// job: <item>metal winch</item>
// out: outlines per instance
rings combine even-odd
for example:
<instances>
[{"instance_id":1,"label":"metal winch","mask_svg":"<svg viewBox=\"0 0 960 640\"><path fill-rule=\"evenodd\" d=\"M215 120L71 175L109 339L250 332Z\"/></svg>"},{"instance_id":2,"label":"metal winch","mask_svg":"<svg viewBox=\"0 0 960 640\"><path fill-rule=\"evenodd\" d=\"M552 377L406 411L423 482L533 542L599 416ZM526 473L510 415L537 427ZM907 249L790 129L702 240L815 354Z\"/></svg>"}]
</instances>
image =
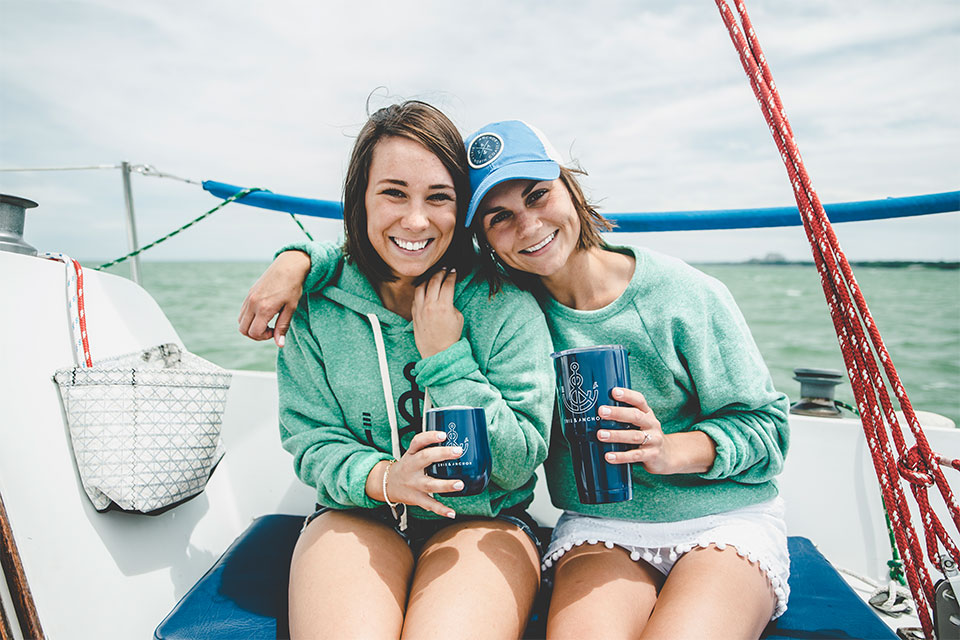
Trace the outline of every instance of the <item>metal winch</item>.
<instances>
[{"instance_id":1,"label":"metal winch","mask_svg":"<svg viewBox=\"0 0 960 640\"><path fill-rule=\"evenodd\" d=\"M830 369L796 368L794 372L794 379L801 383L801 399L791 405L790 412L794 414L822 417L841 417L841 411L834 399L835 387L843 381L844 376L842 372Z\"/></svg>"},{"instance_id":2,"label":"metal winch","mask_svg":"<svg viewBox=\"0 0 960 640\"><path fill-rule=\"evenodd\" d=\"M38 253L37 249L23 241L24 222L26 209L39 206L36 202L16 196L4 194L0 194L0 250L34 256Z\"/></svg>"}]
</instances>

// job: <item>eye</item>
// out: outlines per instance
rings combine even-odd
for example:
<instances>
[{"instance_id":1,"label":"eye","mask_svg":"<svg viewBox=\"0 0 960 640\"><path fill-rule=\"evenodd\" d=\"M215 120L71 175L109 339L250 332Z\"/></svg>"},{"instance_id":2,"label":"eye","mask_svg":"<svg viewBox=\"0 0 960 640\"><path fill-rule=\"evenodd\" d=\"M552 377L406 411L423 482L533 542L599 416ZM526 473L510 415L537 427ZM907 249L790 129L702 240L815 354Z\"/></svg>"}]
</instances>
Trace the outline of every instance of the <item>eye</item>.
<instances>
[{"instance_id":1,"label":"eye","mask_svg":"<svg viewBox=\"0 0 960 640\"><path fill-rule=\"evenodd\" d=\"M402 190L395 188L390 187L382 190L380 193L387 196L395 198L403 198L407 196Z\"/></svg>"},{"instance_id":2,"label":"eye","mask_svg":"<svg viewBox=\"0 0 960 640\"><path fill-rule=\"evenodd\" d=\"M511 212L506 210L502 210L487 217L487 222L488 228L490 228L501 222L507 220L511 216Z\"/></svg>"},{"instance_id":3,"label":"eye","mask_svg":"<svg viewBox=\"0 0 960 640\"><path fill-rule=\"evenodd\" d=\"M444 192L438 192L432 194L428 196L427 200L437 202L444 202L448 201L453 202L455 201L453 197L449 194Z\"/></svg>"},{"instance_id":4,"label":"eye","mask_svg":"<svg viewBox=\"0 0 960 640\"><path fill-rule=\"evenodd\" d=\"M538 189L530 193L527 197L525 202L527 206L531 206L547 194L549 190L545 188L541 188L543 189Z\"/></svg>"}]
</instances>

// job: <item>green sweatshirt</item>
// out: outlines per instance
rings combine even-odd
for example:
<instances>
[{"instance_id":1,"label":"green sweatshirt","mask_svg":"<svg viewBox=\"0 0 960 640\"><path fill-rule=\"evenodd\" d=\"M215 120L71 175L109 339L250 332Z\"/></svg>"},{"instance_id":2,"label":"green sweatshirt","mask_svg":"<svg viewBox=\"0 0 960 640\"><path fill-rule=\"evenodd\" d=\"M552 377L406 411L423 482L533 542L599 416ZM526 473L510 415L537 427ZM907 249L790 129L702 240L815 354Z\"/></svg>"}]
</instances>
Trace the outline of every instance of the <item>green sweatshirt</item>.
<instances>
[{"instance_id":1,"label":"green sweatshirt","mask_svg":"<svg viewBox=\"0 0 960 640\"><path fill-rule=\"evenodd\" d=\"M701 430L715 441L717 457L710 470L701 474L656 475L647 473L641 465L633 465L634 498L628 502L584 506L578 499L569 448L558 425L554 426L545 469L553 505L584 514L645 521L668 522L703 516L769 500L779 494L774 477L780 473L789 442L787 397L774 389L772 380L735 301L723 284L679 260L647 250L627 247L610 247L636 258L636 267L628 287L618 299L603 309L586 311L572 309L547 296L540 301L556 350L616 343L628 349L632 388L643 393L666 433ZM337 255L333 247L313 243L288 246L311 254L312 265L305 289L330 277Z\"/></svg>"},{"instance_id":2,"label":"green sweatshirt","mask_svg":"<svg viewBox=\"0 0 960 640\"><path fill-rule=\"evenodd\" d=\"M775 390L768 371L735 302L723 284L679 260L641 249L612 247L636 258L636 268L628 287L618 299L603 309L587 311L571 309L551 298L541 301L556 349L619 343L627 349L633 389L642 392L666 433L700 430L716 443L716 461L705 474L652 475L639 464L632 466L634 497L628 502L584 506L578 501L569 447L556 425L545 469L553 502L557 507L590 515L656 522L676 521L717 513L768 500L779 494L773 477L780 473L788 446L787 397Z\"/></svg>"},{"instance_id":3,"label":"green sweatshirt","mask_svg":"<svg viewBox=\"0 0 960 640\"><path fill-rule=\"evenodd\" d=\"M335 508L370 508L382 505L365 494L365 482L375 463L392 457L391 436L372 328L366 314L375 312L381 324L403 452L421 427L423 389L428 389L434 406L467 405L485 408L492 459L491 484L477 496L437 498L461 514L493 516L505 508L530 502L536 479L533 473L546 457L553 401L552 372L546 356L552 347L542 314L532 296L509 286L490 300L487 285L469 275L456 285L455 305L465 317L462 339L444 351L422 360L415 343L412 323L383 307L374 288L358 269L342 260L334 249L325 247L326 269L311 276L330 285L305 289L277 362L280 410L280 433L284 448L293 455L295 471L302 481L316 488L318 503ZM432 519L437 515L412 507L410 517Z\"/></svg>"}]
</instances>

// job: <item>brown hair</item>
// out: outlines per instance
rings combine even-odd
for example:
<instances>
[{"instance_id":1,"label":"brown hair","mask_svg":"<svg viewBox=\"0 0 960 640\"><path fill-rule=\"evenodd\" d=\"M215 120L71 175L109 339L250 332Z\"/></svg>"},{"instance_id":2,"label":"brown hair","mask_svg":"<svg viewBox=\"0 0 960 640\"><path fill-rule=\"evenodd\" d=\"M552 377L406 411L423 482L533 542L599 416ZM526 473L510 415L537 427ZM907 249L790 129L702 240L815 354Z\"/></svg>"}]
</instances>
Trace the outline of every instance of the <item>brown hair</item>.
<instances>
[{"instance_id":1,"label":"brown hair","mask_svg":"<svg viewBox=\"0 0 960 640\"><path fill-rule=\"evenodd\" d=\"M585 250L590 248L607 246L601 235L602 231L610 231L616 226L613 222L603 217L597 210L596 206L588 201L575 175L588 175L582 168L569 168L561 166L559 179L566 189L571 198L580 223L580 232L577 244L577 250ZM486 240L483 229L482 216L477 215L472 226L476 244L478 248L481 274L489 281L492 294L500 289L504 280L509 280L521 288L527 290L536 290L540 282L537 276L514 269L499 260Z\"/></svg>"},{"instance_id":2,"label":"brown hair","mask_svg":"<svg viewBox=\"0 0 960 640\"><path fill-rule=\"evenodd\" d=\"M441 111L426 103L414 99L382 108L372 114L362 128L354 145L347 170L343 195L343 213L345 236L343 251L349 261L356 263L361 272L374 284L396 281L396 277L371 244L367 232L367 212L365 206L365 198L373 152L379 141L388 136L405 137L421 144L438 158L450 174L456 194L457 223L450 246L440 260L415 282L422 282L438 269L446 267L456 268L461 278L472 270L475 258L470 235L462 224L470 197L470 188L464 144L457 128Z\"/></svg>"}]
</instances>

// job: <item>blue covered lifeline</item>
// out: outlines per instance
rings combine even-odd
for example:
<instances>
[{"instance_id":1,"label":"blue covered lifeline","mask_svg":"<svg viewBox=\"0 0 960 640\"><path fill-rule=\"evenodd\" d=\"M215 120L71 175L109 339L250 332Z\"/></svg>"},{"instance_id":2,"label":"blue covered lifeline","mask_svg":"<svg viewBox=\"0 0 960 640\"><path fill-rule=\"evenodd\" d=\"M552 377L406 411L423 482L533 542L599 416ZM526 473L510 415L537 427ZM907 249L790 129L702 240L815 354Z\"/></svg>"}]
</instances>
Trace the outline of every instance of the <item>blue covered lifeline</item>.
<instances>
[{"instance_id":1,"label":"blue covered lifeline","mask_svg":"<svg viewBox=\"0 0 960 640\"><path fill-rule=\"evenodd\" d=\"M231 640L239 637L255 639L288 638L287 617L287 592L290 559L303 522L303 516L271 515L258 518L227 550L216 563L187 593L154 631L156 640L184 640L200 638L211 640ZM851 588L807 538L791 537L787 540L791 559L790 598L787 612L768 627L762 637L772 640L842 638L897 640L897 636ZM538 611L533 614L541 624L530 626L528 633L536 627L541 635L545 611ZM547 598L538 598L538 603L546 602Z\"/></svg>"},{"instance_id":2,"label":"blue covered lifeline","mask_svg":"<svg viewBox=\"0 0 960 640\"><path fill-rule=\"evenodd\" d=\"M617 224L613 232L645 232L802 226L802 219L796 206L737 209L645 212L626 213L605 212L603 216ZM939 193L864 201L823 204L824 209L831 223L850 222L905 217L960 211L960 190ZM342 204L338 201L322 200L278 194L265 190L258 190L236 202L245 205L303 215L336 219L342 219ZM226 199L242 191L243 187L206 179L203 183L203 189L220 198Z\"/></svg>"}]
</instances>

